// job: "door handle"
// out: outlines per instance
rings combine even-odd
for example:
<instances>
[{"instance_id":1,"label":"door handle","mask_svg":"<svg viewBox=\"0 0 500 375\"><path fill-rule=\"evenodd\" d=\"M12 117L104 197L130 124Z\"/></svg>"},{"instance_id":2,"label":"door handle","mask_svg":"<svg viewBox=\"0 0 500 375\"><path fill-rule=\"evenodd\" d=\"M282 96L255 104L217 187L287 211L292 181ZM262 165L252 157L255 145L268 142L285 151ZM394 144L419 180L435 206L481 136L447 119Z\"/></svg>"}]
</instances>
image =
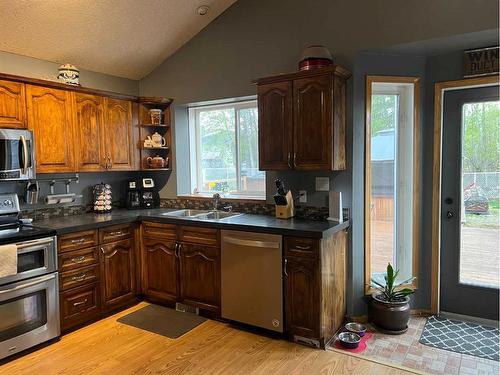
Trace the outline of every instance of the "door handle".
<instances>
[{"instance_id":1,"label":"door handle","mask_svg":"<svg viewBox=\"0 0 500 375\"><path fill-rule=\"evenodd\" d=\"M293 166L296 167L297 167L296 160L297 154L298 153L294 152L293 159Z\"/></svg>"},{"instance_id":2,"label":"door handle","mask_svg":"<svg viewBox=\"0 0 500 375\"><path fill-rule=\"evenodd\" d=\"M286 277L288 277L287 268L287 264L288 260L286 258L284 261L284 273Z\"/></svg>"},{"instance_id":3,"label":"door handle","mask_svg":"<svg viewBox=\"0 0 500 375\"><path fill-rule=\"evenodd\" d=\"M451 211L447 211L446 214L446 218L449 219L453 218L454 217L454 213Z\"/></svg>"},{"instance_id":4,"label":"door handle","mask_svg":"<svg viewBox=\"0 0 500 375\"><path fill-rule=\"evenodd\" d=\"M27 173L28 165L28 156L29 158L27 144L25 137L21 135L20 137L20 141L22 145L23 153L23 165L22 170L23 174L26 174Z\"/></svg>"},{"instance_id":5,"label":"door handle","mask_svg":"<svg viewBox=\"0 0 500 375\"><path fill-rule=\"evenodd\" d=\"M292 169L291 160L291 152L288 152L287 159L287 163L289 168Z\"/></svg>"}]
</instances>

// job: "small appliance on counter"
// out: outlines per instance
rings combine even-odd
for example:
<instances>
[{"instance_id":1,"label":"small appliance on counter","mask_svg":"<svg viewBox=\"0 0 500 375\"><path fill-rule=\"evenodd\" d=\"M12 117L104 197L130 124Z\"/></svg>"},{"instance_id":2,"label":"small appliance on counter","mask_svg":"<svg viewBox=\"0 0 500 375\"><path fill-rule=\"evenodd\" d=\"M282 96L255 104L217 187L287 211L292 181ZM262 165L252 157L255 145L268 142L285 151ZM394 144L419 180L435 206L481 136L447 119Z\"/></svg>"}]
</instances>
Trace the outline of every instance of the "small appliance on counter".
<instances>
[{"instance_id":1,"label":"small appliance on counter","mask_svg":"<svg viewBox=\"0 0 500 375\"><path fill-rule=\"evenodd\" d=\"M38 181L34 181L30 180L29 182L28 180L26 187L25 202L30 205L32 205L37 204L40 190Z\"/></svg>"},{"instance_id":2,"label":"small appliance on counter","mask_svg":"<svg viewBox=\"0 0 500 375\"><path fill-rule=\"evenodd\" d=\"M140 197L141 199L141 208L159 208L160 204L160 200L158 191L156 187L152 178L142 178L142 185Z\"/></svg>"},{"instance_id":3,"label":"small appliance on counter","mask_svg":"<svg viewBox=\"0 0 500 375\"><path fill-rule=\"evenodd\" d=\"M275 202L275 214L276 218L288 219L295 216L295 210L293 198L292 194L290 190L287 192L285 189L283 181L277 178L275 182L277 191L273 198L274 198Z\"/></svg>"},{"instance_id":4,"label":"small appliance on counter","mask_svg":"<svg viewBox=\"0 0 500 375\"><path fill-rule=\"evenodd\" d=\"M93 208L94 212L99 213L107 213L112 211L112 190L110 184L101 183L93 186L93 201L94 205Z\"/></svg>"},{"instance_id":5,"label":"small appliance on counter","mask_svg":"<svg viewBox=\"0 0 500 375\"><path fill-rule=\"evenodd\" d=\"M141 192L139 188L138 187L137 181L131 179L128 183L126 193L126 207L129 209L138 209L142 208L141 205Z\"/></svg>"}]
</instances>

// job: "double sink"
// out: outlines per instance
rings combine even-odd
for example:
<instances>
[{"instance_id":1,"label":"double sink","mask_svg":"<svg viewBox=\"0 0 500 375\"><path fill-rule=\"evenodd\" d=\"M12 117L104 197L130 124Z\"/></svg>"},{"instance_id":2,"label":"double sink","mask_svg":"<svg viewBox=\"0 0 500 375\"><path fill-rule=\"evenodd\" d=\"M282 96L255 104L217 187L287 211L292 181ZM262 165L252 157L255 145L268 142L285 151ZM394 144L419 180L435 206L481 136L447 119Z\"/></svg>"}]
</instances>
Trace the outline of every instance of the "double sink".
<instances>
[{"instance_id":1,"label":"double sink","mask_svg":"<svg viewBox=\"0 0 500 375\"><path fill-rule=\"evenodd\" d=\"M207 220L211 220L216 221L223 220L229 218L239 216L244 214L242 213L221 211L217 210L202 210L186 209L163 213L164 216L180 217L188 219Z\"/></svg>"}]
</instances>

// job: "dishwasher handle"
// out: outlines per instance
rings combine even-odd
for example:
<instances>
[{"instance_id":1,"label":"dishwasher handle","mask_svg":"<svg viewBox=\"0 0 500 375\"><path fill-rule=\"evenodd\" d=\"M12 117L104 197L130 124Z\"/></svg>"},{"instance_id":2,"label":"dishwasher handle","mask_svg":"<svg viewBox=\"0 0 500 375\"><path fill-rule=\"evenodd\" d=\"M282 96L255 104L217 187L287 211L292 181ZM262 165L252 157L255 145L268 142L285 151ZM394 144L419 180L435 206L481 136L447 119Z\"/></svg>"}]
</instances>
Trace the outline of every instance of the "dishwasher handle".
<instances>
[{"instance_id":1,"label":"dishwasher handle","mask_svg":"<svg viewBox=\"0 0 500 375\"><path fill-rule=\"evenodd\" d=\"M252 247L267 248L278 249L282 246L280 242L275 242L263 241L243 239L233 237L225 236L224 236L222 240L223 242L242 246Z\"/></svg>"}]
</instances>

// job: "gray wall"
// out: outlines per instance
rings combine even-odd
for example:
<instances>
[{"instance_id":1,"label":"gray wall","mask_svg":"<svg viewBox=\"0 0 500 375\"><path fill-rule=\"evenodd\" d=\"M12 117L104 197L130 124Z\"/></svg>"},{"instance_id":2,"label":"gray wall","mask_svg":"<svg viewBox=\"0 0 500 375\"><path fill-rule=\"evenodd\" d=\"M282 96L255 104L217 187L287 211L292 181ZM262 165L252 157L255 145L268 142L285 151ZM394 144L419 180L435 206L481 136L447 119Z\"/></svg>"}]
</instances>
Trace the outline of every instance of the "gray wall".
<instances>
[{"instance_id":1,"label":"gray wall","mask_svg":"<svg viewBox=\"0 0 500 375\"><path fill-rule=\"evenodd\" d=\"M52 80L56 79L58 72L58 68L61 64L0 51L0 72L5 73L41 79ZM80 70L80 82L82 86L92 88L133 95L138 95L139 89L139 82L134 80L112 76L100 73L84 70Z\"/></svg>"},{"instance_id":2,"label":"gray wall","mask_svg":"<svg viewBox=\"0 0 500 375\"><path fill-rule=\"evenodd\" d=\"M309 44L324 44L332 51L335 61L352 69L353 75L348 87L348 121L347 144L348 169L339 173L285 172L267 174L268 201L273 193L273 181L276 176L283 177L290 188L308 190L309 204L325 206L327 193L314 192L314 176L329 176L332 190L343 191L345 206L351 208L353 223L349 262L348 314L363 315L366 310L363 300L364 266L363 223L364 117L364 78L365 74L416 75L422 77L422 110L425 106L422 129L423 159L424 169L421 184L430 186L429 174L432 161L427 148L431 147L432 119L427 116L432 106L433 81L460 77L460 73L451 69L448 65L461 66L460 52L446 58L432 57L427 60L425 56L439 54L452 48L459 51L467 41L472 47L483 46L498 34L498 2L486 0L475 1L419 0L406 1L403 6L398 0L352 1L342 0L288 1L272 0L262 1L240 0L140 82L140 95L172 96L178 105L203 101L253 95L256 91L250 80L260 77L296 70L301 51ZM427 252L430 229L429 214L430 200L427 188L422 197L423 230L420 271L421 287L414 301L415 307L429 307L429 280L430 259ZM176 138L179 176L186 176L189 172L185 147L188 138L185 106L176 109ZM174 197L178 186L185 188L174 173L161 194L166 197ZM383 55L365 51L386 49ZM431 38L433 43L419 43Z\"/></svg>"}]
</instances>

